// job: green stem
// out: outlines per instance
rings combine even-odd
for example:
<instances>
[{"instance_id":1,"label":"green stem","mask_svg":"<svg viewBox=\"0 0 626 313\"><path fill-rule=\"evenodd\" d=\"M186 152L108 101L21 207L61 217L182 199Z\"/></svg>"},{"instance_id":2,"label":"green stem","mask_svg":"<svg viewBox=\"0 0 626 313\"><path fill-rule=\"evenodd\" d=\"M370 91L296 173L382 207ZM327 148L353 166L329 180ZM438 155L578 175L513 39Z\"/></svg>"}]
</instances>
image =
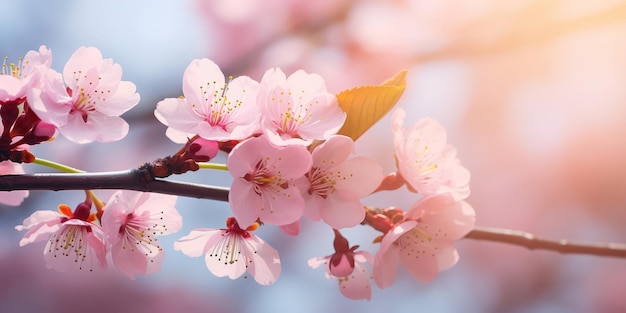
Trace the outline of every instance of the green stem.
<instances>
[{"instance_id":1,"label":"green stem","mask_svg":"<svg viewBox=\"0 0 626 313\"><path fill-rule=\"evenodd\" d=\"M66 165L47 160L39 158L34 158L36 159L32 162L36 164L37 164L51 168L58 170L62 172L71 173L84 173L86 172Z\"/></svg>"},{"instance_id":2,"label":"green stem","mask_svg":"<svg viewBox=\"0 0 626 313\"><path fill-rule=\"evenodd\" d=\"M200 169L211 169L222 170L227 171L228 169L226 164L220 164L212 163L200 162L196 164L198 164Z\"/></svg>"}]
</instances>

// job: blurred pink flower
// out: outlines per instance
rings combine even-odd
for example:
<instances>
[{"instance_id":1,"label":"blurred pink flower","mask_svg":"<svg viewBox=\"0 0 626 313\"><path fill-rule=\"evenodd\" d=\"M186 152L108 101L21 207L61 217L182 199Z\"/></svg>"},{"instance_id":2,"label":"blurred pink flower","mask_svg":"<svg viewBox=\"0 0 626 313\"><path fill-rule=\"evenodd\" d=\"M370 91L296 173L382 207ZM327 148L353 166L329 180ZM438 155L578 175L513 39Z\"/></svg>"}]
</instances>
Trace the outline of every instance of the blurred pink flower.
<instances>
[{"instance_id":1,"label":"blurred pink flower","mask_svg":"<svg viewBox=\"0 0 626 313\"><path fill-rule=\"evenodd\" d=\"M280 261L278 253L275 249L251 232L257 228L259 224L255 223L245 229L241 229L234 217L227 218L226 229L211 229L205 228L192 230L189 235L181 238L174 243L174 248L191 257L197 257L204 254L207 267L214 275L221 277L227 276L232 279L238 278L247 271L260 285L271 285L276 281L281 271Z\"/></svg>"},{"instance_id":2,"label":"blurred pink flower","mask_svg":"<svg viewBox=\"0 0 626 313\"><path fill-rule=\"evenodd\" d=\"M64 136L77 143L88 143L93 141L108 142L120 140L128 134L128 124L119 116L133 107L139 102L140 98L133 83L126 81L121 81L122 71L121 67L110 59L103 59L99 49L91 47L82 47L75 51L64 67L63 74L50 69L46 74L42 88L32 88L28 94L29 103L37 115L44 121L55 125Z\"/></svg>"},{"instance_id":3,"label":"blurred pink flower","mask_svg":"<svg viewBox=\"0 0 626 313\"><path fill-rule=\"evenodd\" d=\"M223 73L215 63L207 59L196 59L188 66L183 77L183 90L184 98L168 98L159 102L155 111L155 116L164 124L168 126L167 136L175 142L184 142L189 138L196 134L208 140L224 141L246 139L258 130L259 115L255 100L257 95L259 83L246 76L242 76L226 81Z\"/></svg>"},{"instance_id":4,"label":"blurred pink flower","mask_svg":"<svg viewBox=\"0 0 626 313\"><path fill-rule=\"evenodd\" d=\"M379 250L376 254L374 264L374 279L380 288L390 287L394 281L398 264L401 263L415 279L423 283L427 283L433 280L440 271L445 270L456 264L459 258L454 241L462 238L475 227L475 212L469 204L463 201L455 201L452 195L444 194L424 198L417 202L412 207L404 216L404 220L398 223L383 236Z\"/></svg>"},{"instance_id":5,"label":"blurred pink flower","mask_svg":"<svg viewBox=\"0 0 626 313\"><path fill-rule=\"evenodd\" d=\"M227 164L229 171L234 178L229 195L229 203L237 220L244 225L250 225L260 218L263 223L282 225L294 223L302 217L305 204L300 191L294 184L293 180L301 177L311 168L311 155L305 147L300 145L277 147L271 144L265 136L248 139L238 144L230 153L227 160Z\"/></svg>"},{"instance_id":6,"label":"blurred pink flower","mask_svg":"<svg viewBox=\"0 0 626 313\"><path fill-rule=\"evenodd\" d=\"M421 118L412 128L404 128L403 123L406 113L401 109L397 109L394 113L392 119L392 126L395 148L395 154L399 173L406 182L408 187L427 196L444 193L452 193L455 199L460 200L469 196L469 171L461 166L456 154L456 149L446 143L447 137L445 128L432 118Z\"/></svg>"},{"instance_id":7,"label":"blurred pink flower","mask_svg":"<svg viewBox=\"0 0 626 313\"><path fill-rule=\"evenodd\" d=\"M30 50L25 56L17 65L13 63L6 65L6 57L0 74L0 105L5 104L19 104L24 102L28 88L36 85L44 72L48 70L51 64L51 51L42 45L38 51Z\"/></svg>"},{"instance_id":8,"label":"blurred pink flower","mask_svg":"<svg viewBox=\"0 0 626 313\"><path fill-rule=\"evenodd\" d=\"M304 215L308 218L317 221L321 219L330 226L335 229L355 226L364 220L365 212L359 198L364 197L374 191L383 178L382 169L378 164L368 158L359 156L348 160L348 156L354 151L354 142L347 136L332 136L325 142L316 147L312 154L312 165L310 170L298 184L302 189L303 197L305 201L305 208Z\"/></svg>"},{"instance_id":9,"label":"blurred pink flower","mask_svg":"<svg viewBox=\"0 0 626 313\"><path fill-rule=\"evenodd\" d=\"M29 194L29 190L17 190L13 191L4 191L0 192L0 203L7 205L14 206L20 205L23 201ZM0 164L0 175L11 174L23 174L25 173L21 164L16 163L9 161L2 161Z\"/></svg>"},{"instance_id":10,"label":"blurred pink flower","mask_svg":"<svg viewBox=\"0 0 626 313\"><path fill-rule=\"evenodd\" d=\"M325 140L337 133L345 121L346 115L338 105L336 97L332 94L327 92L323 78L316 74L309 74L300 69L288 77L278 68L267 70L262 79L257 100L262 113L262 129L273 144L280 145L298 144L308 146L315 140Z\"/></svg>"},{"instance_id":11,"label":"blurred pink flower","mask_svg":"<svg viewBox=\"0 0 626 313\"><path fill-rule=\"evenodd\" d=\"M103 208L102 223L103 229L108 236L111 247L112 259L117 268L133 280L136 274L150 274L159 271L165 254L158 242L156 236L171 234L180 230L182 226L182 218L174 207L177 200L176 196L130 191L125 190L114 193Z\"/></svg>"},{"instance_id":12,"label":"blurred pink flower","mask_svg":"<svg viewBox=\"0 0 626 313\"><path fill-rule=\"evenodd\" d=\"M59 205L59 212L49 211L37 211L24 220L23 224L15 227L18 231L28 230L19 243L20 246L48 239L44 252L44 257L47 267L63 272L73 269L87 269L91 271L100 268L106 268L106 235L99 226L93 223L96 219L95 214L90 214L91 204L84 202L79 204L73 213L68 205Z\"/></svg>"}]
</instances>

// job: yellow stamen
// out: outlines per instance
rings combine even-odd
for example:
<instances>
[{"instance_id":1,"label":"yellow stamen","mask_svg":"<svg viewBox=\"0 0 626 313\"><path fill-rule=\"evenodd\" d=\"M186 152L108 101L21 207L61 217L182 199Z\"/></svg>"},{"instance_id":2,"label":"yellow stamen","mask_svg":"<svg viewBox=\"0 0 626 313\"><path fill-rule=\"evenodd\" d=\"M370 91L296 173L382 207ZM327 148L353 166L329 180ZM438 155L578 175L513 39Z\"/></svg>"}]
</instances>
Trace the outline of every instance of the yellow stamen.
<instances>
[{"instance_id":1,"label":"yellow stamen","mask_svg":"<svg viewBox=\"0 0 626 313\"><path fill-rule=\"evenodd\" d=\"M423 232L416 228L414 228L410 231L412 232L416 235L427 239L428 241L432 241L432 237L429 236Z\"/></svg>"},{"instance_id":2,"label":"yellow stamen","mask_svg":"<svg viewBox=\"0 0 626 313\"><path fill-rule=\"evenodd\" d=\"M67 250L70 244L73 240L77 227L70 227L69 232L66 238L65 243L64 249Z\"/></svg>"},{"instance_id":3,"label":"yellow stamen","mask_svg":"<svg viewBox=\"0 0 626 313\"><path fill-rule=\"evenodd\" d=\"M257 178L256 181L262 183L273 183L275 179L274 179L273 175L272 177L265 177Z\"/></svg>"}]
</instances>

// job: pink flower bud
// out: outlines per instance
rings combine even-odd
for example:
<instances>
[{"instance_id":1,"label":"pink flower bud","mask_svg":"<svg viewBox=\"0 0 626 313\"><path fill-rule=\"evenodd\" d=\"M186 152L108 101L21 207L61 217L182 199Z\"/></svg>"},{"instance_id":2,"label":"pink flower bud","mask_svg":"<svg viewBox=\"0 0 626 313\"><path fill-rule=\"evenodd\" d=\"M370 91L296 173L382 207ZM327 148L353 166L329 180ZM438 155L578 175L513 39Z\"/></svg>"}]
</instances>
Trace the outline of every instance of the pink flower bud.
<instances>
[{"instance_id":1,"label":"pink flower bud","mask_svg":"<svg viewBox=\"0 0 626 313\"><path fill-rule=\"evenodd\" d=\"M78 219L84 221L88 221L90 214L92 204L87 202L83 202L79 204L78 204L75 210L74 210L72 218Z\"/></svg>"},{"instance_id":2,"label":"pink flower bud","mask_svg":"<svg viewBox=\"0 0 626 313\"><path fill-rule=\"evenodd\" d=\"M55 135L56 131L56 127L52 124L41 121L37 123L33 130L34 136L41 141L46 141L50 139Z\"/></svg>"},{"instance_id":3,"label":"pink flower bud","mask_svg":"<svg viewBox=\"0 0 626 313\"><path fill-rule=\"evenodd\" d=\"M348 253L334 253L330 259L329 266L329 270L332 275L336 277L345 277L349 275L353 272L354 268L354 259L353 252L349 251Z\"/></svg>"},{"instance_id":4,"label":"pink flower bud","mask_svg":"<svg viewBox=\"0 0 626 313\"><path fill-rule=\"evenodd\" d=\"M207 140L201 137L199 137L187 144L187 152L191 154L194 161L199 162L206 162L214 158L217 154L219 150L217 142L212 140Z\"/></svg>"}]
</instances>

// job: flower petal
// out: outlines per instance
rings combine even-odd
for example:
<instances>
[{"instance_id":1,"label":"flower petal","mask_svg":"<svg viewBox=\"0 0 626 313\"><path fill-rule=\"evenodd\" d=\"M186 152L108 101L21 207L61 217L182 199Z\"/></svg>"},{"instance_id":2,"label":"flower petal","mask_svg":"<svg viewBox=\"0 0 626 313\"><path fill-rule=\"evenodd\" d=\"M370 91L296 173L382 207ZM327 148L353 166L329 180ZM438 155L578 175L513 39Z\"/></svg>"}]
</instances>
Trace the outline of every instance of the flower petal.
<instances>
[{"instance_id":1,"label":"flower petal","mask_svg":"<svg viewBox=\"0 0 626 313\"><path fill-rule=\"evenodd\" d=\"M247 239L247 246L254 250L252 257L252 261L247 269L254 278L256 282L262 285L271 285L277 280L281 272L281 265L278 252L272 247L257 236L252 235L251 237Z\"/></svg>"}]
</instances>

